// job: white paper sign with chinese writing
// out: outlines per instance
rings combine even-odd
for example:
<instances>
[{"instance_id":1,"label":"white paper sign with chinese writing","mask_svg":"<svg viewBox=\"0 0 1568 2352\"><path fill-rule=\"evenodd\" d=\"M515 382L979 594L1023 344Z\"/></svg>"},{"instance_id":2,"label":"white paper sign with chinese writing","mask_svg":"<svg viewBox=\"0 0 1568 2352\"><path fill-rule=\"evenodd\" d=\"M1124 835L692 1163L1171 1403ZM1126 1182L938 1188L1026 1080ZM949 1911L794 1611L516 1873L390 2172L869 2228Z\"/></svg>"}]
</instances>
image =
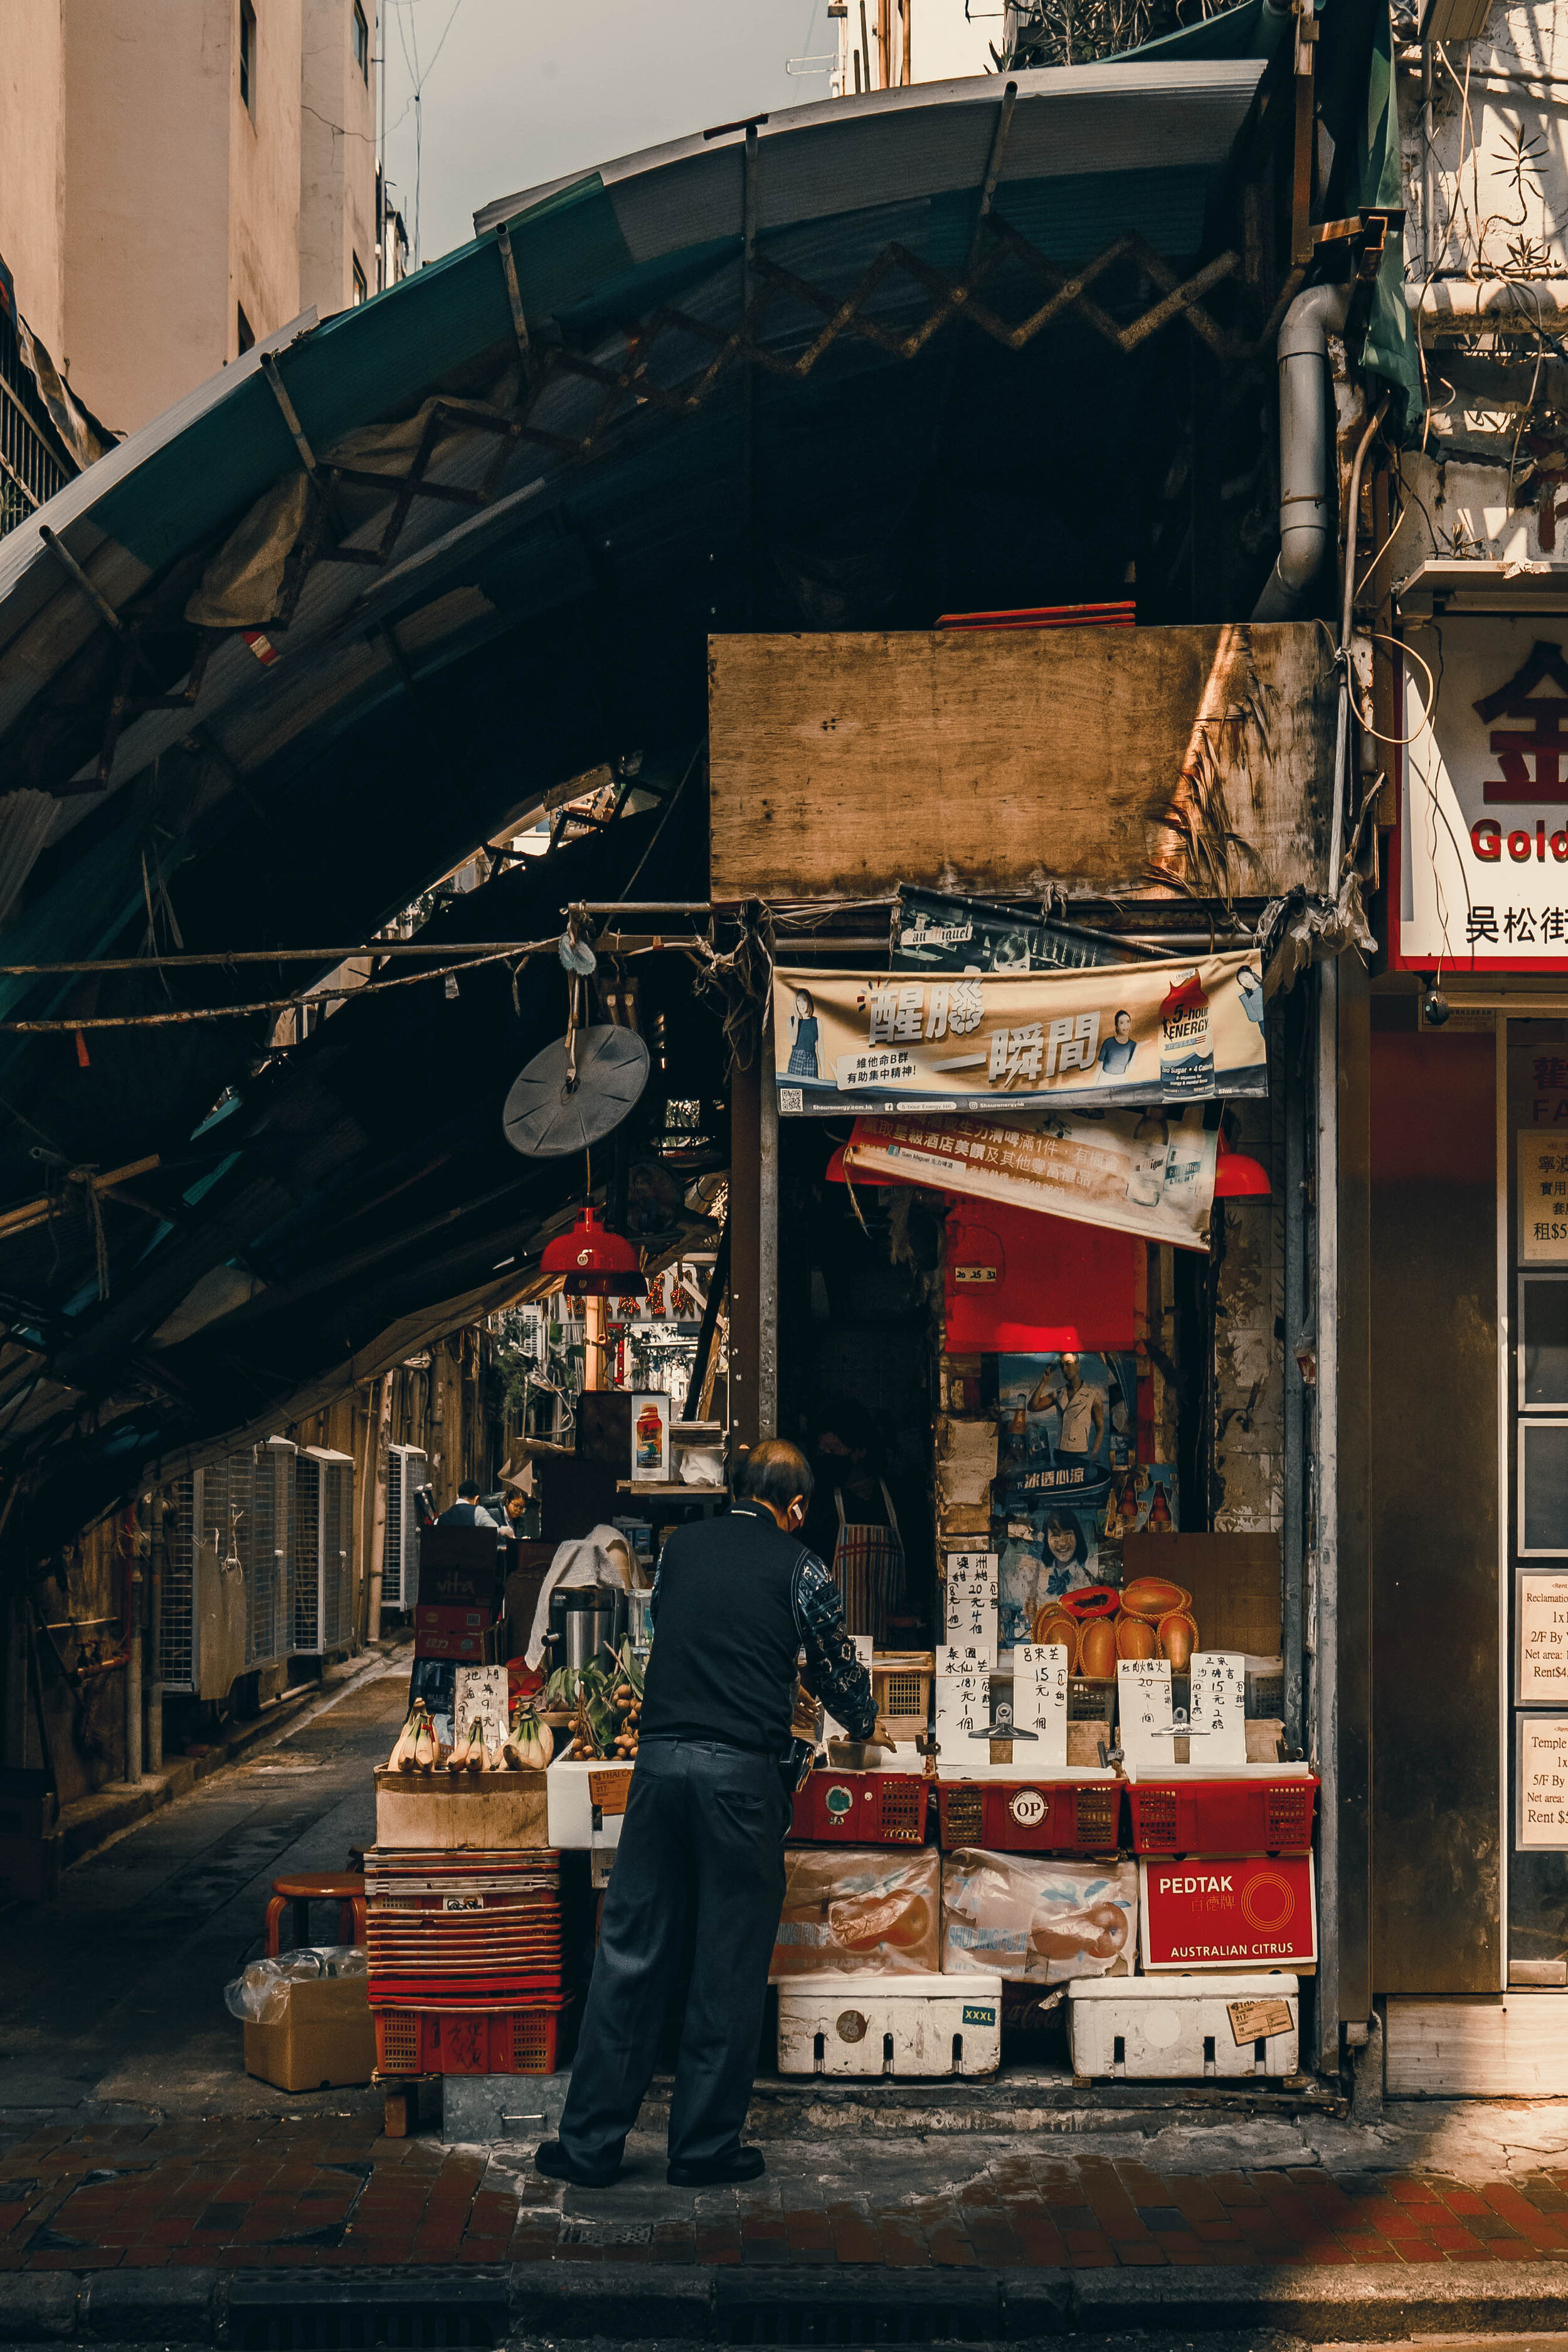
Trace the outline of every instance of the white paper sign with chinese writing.
<instances>
[{"instance_id":1,"label":"white paper sign with chinese writing","mask_svg":"<svg viewBox=\"0 0 1568 2352\"><path fill-rule=\"evenodd\" d=\"M872 1635L855 1634L851 1638L858 1663L869 1672L872 1662L874 1643ZM825 1735L837 1738L845 1738L848 1736L844 1727L829 1715L824 1708Z\"/></svg>"},{"instance_id":2,"label":"white paper sign with chinese writing","mask_svg":"<svg viewBox=\"0 0 1568 2352\"><path fill-rule=\"evenodd\" d=\"M1060 1769L1067 1765L1068 1685L1068 1653L1064 1645L1017 1644L1012 1652L1014 1680L1014 1718L1016 1730L1033 1732L1036 1739L1020 1743L1014 1759L1027 1770Z\"/></svg>"},{"instance_id":3,"label":"white paper sign with chinese writing","mask_svg":"<svg viewBox=\"0 0 1568 2352\"><path fill-rule=\"evenodd\" d=\"M1568 1574L1525 1570L1520 1574L1518 1591L1519 1654L1516 1701L1522 1705L1568 1701Z\"/></svg>"},{"instance_id":4,"label":"white paper sign with chinese writing","mask_svg":"<svg viewBox=\"0 0 1568 2352\"><path fill-rule=\"evenodd\" d=\"M1245 1656L1239 1654L1194 1653L1191 1658L1190 1750L1192 1764L1205 1768L1243 1765L1247 1762L1245 1712Z\"/></svg>"},{"instance_id":5,"label":"white paper sign with chinese writing","mask_svg":"<svg viewBox=\"0 0 1568 2352\"><path fill-rule=\"evenodd\" d=\"M1517 1850L1568 1850L1568 1717L1521 1715L1515 1717L1519 1751L1519 1782L1515 1843Z\"/></svg>"},{"instance_id":6,"label":"white paper sign with chinese writing","mask_svg":"<svg viewBox=\"0 0 1568 2352\"><path fill-rule=\"evenodd\" d=\"M1168 1659L1118 1660L1119 1736L1127 1771L1133 1776L1149 1776L1170 1769L1174 1759L1173 1721L1171 1666Z\"/></svg>"},{"instance_id":7,"label":"white paper sign with chinese writing","mask_svg":"<svg viewBox=\"0 0 1568 2352\"><path fill-rule=\"evenodd\" d=\"M1568 1134L1529 1128L1517 1133L1517 1158L1519 1197L1519 1255L1521 1265L1568 1265Z\"/></svg>"},{"instance_id":8,"label":"white paper sign with chinese writing","mask_svg":"<svg viewBox=\"0 0 1568 2352\"><path fill-rule=\"evenodd\" d=\"M454 1710L455 1739L466 1740L476 1719L483 1722L486 1750L499 1749L509 1730L507 1667L503 1664L458 1665L455 1675Z\"/></svg>"},{"instance_id":9,"label":"white paper sign with chinese writing","mask_svg":"<svg viewBox=\"0 0 1568 2352\"><path fill-rule=\"evenodd\" d=\"M945 1628L949 1644L975 1647L983 1654L988 1664L996 1664L998 1633L998 1559L995 1553L948 1553L945 1585Z\"/></svg>"},{"instance_id":10,"label":"white paper sign with chinese writing","mask_svg":"<svg viewBox=\"0 0 1568 2352\"><path fill-rule=\"evenodd\" d=\"M983 1670L968 1675L938 1674L935 1680L935 1732L942 1766L948 1769L972 1769L978 1760L988 1760L989 1751L985 1738L973 1738L974 1733L984 1734L990 1722L989 1673Z\"/></svg>"}]
</instances>

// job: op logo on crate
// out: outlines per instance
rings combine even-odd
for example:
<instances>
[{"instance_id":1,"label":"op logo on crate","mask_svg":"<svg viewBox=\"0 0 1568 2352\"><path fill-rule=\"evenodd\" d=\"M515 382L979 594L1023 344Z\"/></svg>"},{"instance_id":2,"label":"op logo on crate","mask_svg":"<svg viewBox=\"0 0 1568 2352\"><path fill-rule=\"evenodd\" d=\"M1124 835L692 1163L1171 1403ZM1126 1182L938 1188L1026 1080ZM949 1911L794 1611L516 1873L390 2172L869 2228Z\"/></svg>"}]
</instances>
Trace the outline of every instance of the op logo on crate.
<instances>
[{"instance_id":1,"label":"op logo on crate","mask_svg":"<svg viewBox=\"0 0 1568 2352\"><path fill-rule=\"evenodd\" d=\"M847 2043L858 2042L863 2039L867 2031L867 2020L863 2014L852 2010L841 2012L837 2021L837 2032L839 2039Z\"/></svg>"},{"instance_id":2,"label":"op logo on crate","mask_svg":"<svg viewBox=\"0 0 1568 2352\"><path fill-rule=\"evenodd\" d=\"M853 1805L853 1794L849 1789L836 1783L826 1791L825 1802L827 1812L835 1820L842 1820L851 1811Z\"/></svg>"},{"instance_id":3,"label":"op logo on crate","mask_svg":"<svg viewBox=\"0 0 1568 2352\"><path fill-rule=\"evenodd\" d=\"M1144 1968L1149 1969L1244 1965L1300 1969L1316 1964L1314 1879L1310 1854L1142 1864Z\"/></svg>"},{"instance_id":4,"label":"op logo on crate","mask_svg":"<svg viewBox=\"0 0 1568 2352\"><path fill-rule=\"evenodd\" d=\"M1021 1788L1015 1792L1010 1801L1008 1809L1014 1822L1022 1828L1036 1828L1044 1819L1047 1808L1045 1799L1039 1790L1029 1788Z\"/></svg>"}]
</instances>

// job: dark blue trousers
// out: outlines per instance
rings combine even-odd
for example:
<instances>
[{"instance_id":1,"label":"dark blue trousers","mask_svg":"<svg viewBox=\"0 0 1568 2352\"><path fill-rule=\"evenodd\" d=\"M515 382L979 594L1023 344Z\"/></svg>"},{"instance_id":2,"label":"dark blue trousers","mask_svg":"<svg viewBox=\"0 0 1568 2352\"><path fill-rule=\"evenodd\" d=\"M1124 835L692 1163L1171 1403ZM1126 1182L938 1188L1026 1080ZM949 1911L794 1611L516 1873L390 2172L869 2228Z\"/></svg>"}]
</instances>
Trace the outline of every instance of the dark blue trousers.
<instances>
[{"instance_id":1,"label":"dark blue trousers","mask_svg":"<svg viewBox=\"0 0 1568 2352\"><path fill-rule=\"evenodd\" d=\"M595 2171L617 2164L653 2074L664 2017L676 1971L689 1953L691 1967L668 2134L669 2160L691 2164L730 2155L737 2147L751 2096L771 1960L784 1891L784 1844L790 1812L776 1761L715 1742L643 1738L605 1902L599 1944L559 2137L574 2163Z\"/></svg>"}]
</instances>

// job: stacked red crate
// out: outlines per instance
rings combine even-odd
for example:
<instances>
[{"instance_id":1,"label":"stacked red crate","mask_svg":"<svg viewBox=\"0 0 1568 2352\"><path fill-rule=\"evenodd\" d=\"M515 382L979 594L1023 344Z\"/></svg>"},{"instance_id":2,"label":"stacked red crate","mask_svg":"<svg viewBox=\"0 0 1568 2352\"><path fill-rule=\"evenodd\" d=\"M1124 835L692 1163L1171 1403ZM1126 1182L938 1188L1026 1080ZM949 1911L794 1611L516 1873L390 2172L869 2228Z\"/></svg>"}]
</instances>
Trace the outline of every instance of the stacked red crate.
<instances>
[{"instance_id":1,"label":"stacked red crate","mask_svg":"<svg viewBox=\"0 0 1568 2352\"><path fill-rule=\"evenodd\" d=\"M369 1999L376 2021L379 2063L384 2073L554 2071L556 2019L563 2005L559 1854L552 1850L374 1850L365 1854Z\"/></svg>"}]
</instances>

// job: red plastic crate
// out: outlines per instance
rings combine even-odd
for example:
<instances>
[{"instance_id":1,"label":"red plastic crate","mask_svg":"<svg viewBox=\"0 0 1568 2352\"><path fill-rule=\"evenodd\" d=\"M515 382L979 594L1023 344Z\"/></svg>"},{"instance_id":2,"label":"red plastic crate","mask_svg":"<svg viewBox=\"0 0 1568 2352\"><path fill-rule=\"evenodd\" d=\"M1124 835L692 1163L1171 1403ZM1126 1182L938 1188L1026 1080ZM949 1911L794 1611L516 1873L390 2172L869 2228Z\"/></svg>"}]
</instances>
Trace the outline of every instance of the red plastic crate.
<instances>
[{"instance_id":1,"label":"red plastic crate","mask_svg":"<svg viewBox=\"0 0 1568 2352\"><path fill-rule=\"evenodd\" d=\"M928 1783L922 1776L878 1771L843 1772L832 1769L814 1770L794 1800L791 1837L796 1843L840 1842L859 1845L920 1845L925 1843Z\"/></svg>"},{"instance_id":2,"label":"red plastic crate","mask_svg":"<svg viewBox=\"0 0 1568 2352\"><path fill-rule=\"evenodd\" d=\"M506 1968L468 1977L388 1970L369 1977L367 1998L372 2008L393 2008L413 2004L435 2007L468 2009L544 1998L562 1990L563 1971L559 1964L542 1969Z\"/></svg>"},{"instance_id":3,"label":"red plastic crate","mask_svg":"<svg viewBox=\"0 0 1568 2352\"><path fill-rule=\"evenodd\" d=\"M1310 1845L1318 1780L1310 1775L1276 1780L1163 1782L1156 1780L1130 1783L1134 1851L1142 1854L1186 1853L1233 1855L1307 1852Z\"/></svg>"},{"instance_id":4,"label":"red plastic crate","mask_svg":"<svg viewBox=\"0 0 1568 2352\"><path fill-rule=\"evenodd\" d=\"M376 2010L377 2070L384 2075L508 2074L541 2074L555 2073L559 2021L564 1998L521 2006L468 2010L406 2008Z\"/></svg>"},{"instance_id":5,"label":"red plastic crate","mask_svg":"<svg viewBox=\"0 0 1568 2352\"><path fill-rule=\"evenodd\" d=\"M944 1850L971 1846L995 1852L1046 1852L1102 1854L1115 1850L1120 1839L1121 1781L1057 1782L1042 1780L981 1780L939 1783L939 1842Z\"/></svg>"}]
</instances>

